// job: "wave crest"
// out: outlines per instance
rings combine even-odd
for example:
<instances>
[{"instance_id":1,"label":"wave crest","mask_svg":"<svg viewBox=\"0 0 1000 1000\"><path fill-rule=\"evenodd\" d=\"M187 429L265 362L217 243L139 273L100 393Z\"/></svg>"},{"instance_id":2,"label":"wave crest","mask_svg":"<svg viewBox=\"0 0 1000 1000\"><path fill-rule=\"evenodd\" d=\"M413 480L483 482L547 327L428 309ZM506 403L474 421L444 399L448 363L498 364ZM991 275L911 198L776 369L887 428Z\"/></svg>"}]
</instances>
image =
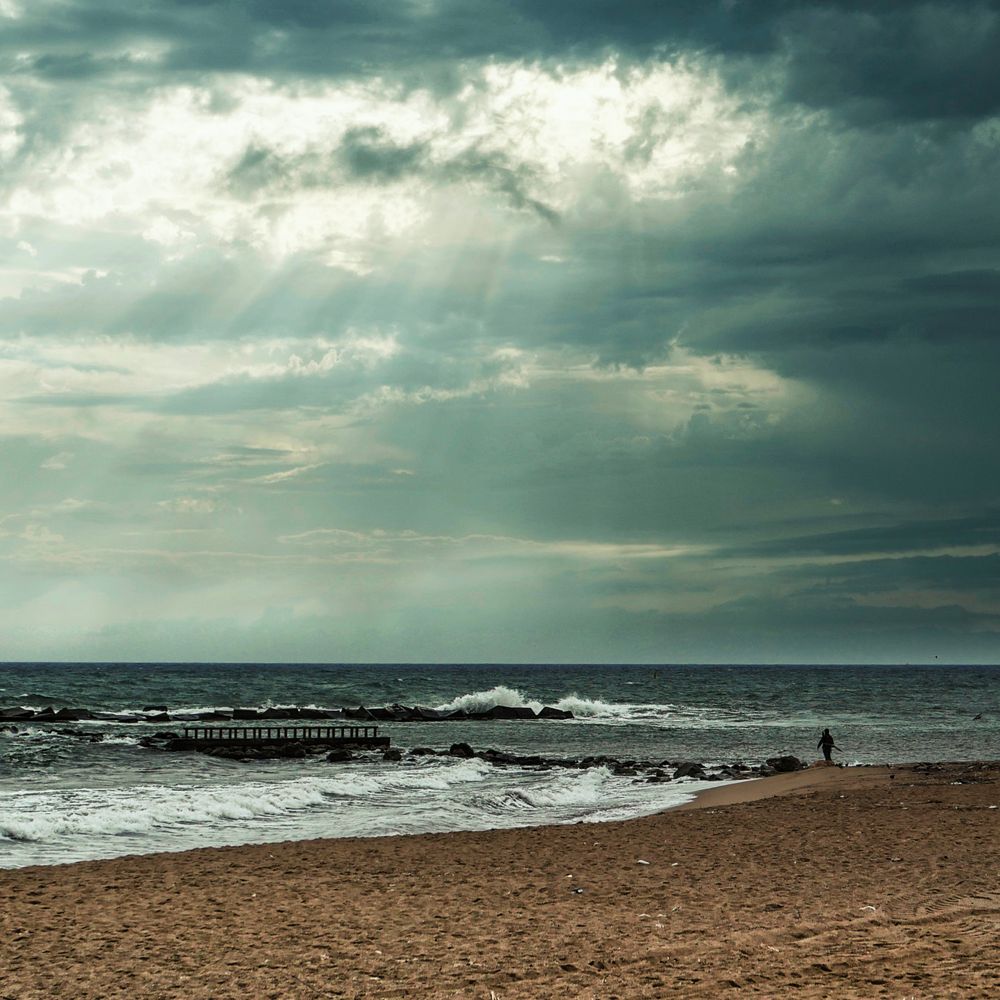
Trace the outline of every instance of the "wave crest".
<instances>
[{"instance_id":1,"label":"wave crest","mask_svg":"<svg viewBox=\"0 0 1000 1000\"><path fill-rule=\"evenodd\" d=\"M434 707L439 711L446 712L464 711L471 714L485 712L497 706L512 707L530 707L537 712L543 707L540 702L529 701L521 691L501 685L489 689L461 695L451 701Z\"/></svg>"}]
</instances>

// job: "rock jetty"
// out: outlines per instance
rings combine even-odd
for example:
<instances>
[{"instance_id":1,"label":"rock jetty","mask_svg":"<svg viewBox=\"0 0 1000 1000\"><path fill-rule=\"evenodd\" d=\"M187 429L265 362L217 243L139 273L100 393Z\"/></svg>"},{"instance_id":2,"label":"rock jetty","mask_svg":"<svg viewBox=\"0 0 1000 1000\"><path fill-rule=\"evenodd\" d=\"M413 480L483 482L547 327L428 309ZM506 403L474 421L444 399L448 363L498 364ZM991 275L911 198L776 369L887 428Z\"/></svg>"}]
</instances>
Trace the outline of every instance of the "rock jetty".
<instances>
[{"instance_id":1,"label":"rock jetty","mask_svg":"<svg viewBox=\"0 0 1000 1000\"><path fill-rule=\"evenodd\" d=\"M57 710L52 706L37 710L22 707L0 708L0 723L67 723L83 721L103 721L117 723L184 723L268 720L347 720L373 722L493 721L500 720L566 720L575 718L571 712L547 706L537 713L528 706L495 706L486 711L469 713L461 710L446 713L432 708L394 704L389 706L328 709L293 706L258 708L239 708L194 713L181 711L172 713L167 706L145 706L142 713L112 713L73 707L64 707Z\"/></svg>"},{"instance_id":2,"label":"rock jetty","mask_svg":"<svg viewBox=\"0 0 1000 1000\"><path fill-rule=\"evenodd\" d=\"M171 732L162 732L142 737L140 744L150 749L164 751L196 751L206 755L245 762L273 759L295 759L323 755L329 763L416 763L417 758L431 755L467 759L477 758L496 767L510 766L546 770L557 768L582 770L606 766L615 776L628 776L642 782L663 783L686 778L705 781L734 780L773 775L779 771L773 765L780 761L782 770L797 770L808 766L797 758L787 755L754 765L738 761L722 764L709 764L687 760L642 760L604 755L590 755L569 758L515 753L492 748L477 750L466 742L453 743L446 749L418 746L405 751L397 747L373 753L346 740L330 746L293 740L261 747L234 746L209 746L201 748Z\"/></svg>"}]
</instances>

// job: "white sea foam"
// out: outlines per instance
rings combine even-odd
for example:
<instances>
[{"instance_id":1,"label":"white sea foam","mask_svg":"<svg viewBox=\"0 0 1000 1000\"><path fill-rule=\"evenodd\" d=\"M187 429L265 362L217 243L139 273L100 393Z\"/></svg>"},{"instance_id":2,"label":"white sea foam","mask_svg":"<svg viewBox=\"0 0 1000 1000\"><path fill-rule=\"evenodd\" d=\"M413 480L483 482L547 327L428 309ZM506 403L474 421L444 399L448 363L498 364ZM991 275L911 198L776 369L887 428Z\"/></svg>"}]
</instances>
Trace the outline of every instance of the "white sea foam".
<instances>
[{"instance_id":1,"label":"white sea foam","mask_svg":"<svg viewBox=\"0 0 1000 1000\"><path fill-rule=\"evenodd\" d=\"M422 767L377 770L343 769L336 773L267 782L249 781L225 785L140 786L98 789L67 789L59 791L11 793L0 807L0 837L23 841L47 841L58 837L132 835L230 821L250 821L289 815L347 799L378 801L402 794L446 790L456 785L481 781L492 767L479 759L453 761L433 761Z\"/></svg>"},{"instance_id":2,"label":"white sea foam","mask_svg":"<svg viewBox=\"0 0 1000 1000\"><path fill-rule=\"evenodd\" d=\"M537 711L542 707L541 702L532 702L526 699L521 691L501 685L489 689L461 695L446 703L435 706L439 711L446 712L464 711L471 714L485 712L497 706L512 707L530 707Z\"/></svg>"},{"instance_id":3,"label":"white sea foam","mask_svg":"<svg viewBox=\"0 0 1000 1000\"><path fill-rule=\"evenodd\" d=\"M575 717L594 719L625 717L633 706L607 703L599 700L583 698L574 693L558 700L553 707L573 713Z\"/></svg>"},{"instance_id":4,"label":"white sea foam","mask_svg":"<svg viewBox=\"0 0 1000 1000\"><path fill-rule=\"evenodd\" d=\"M669 703L616 703L582 696L574 692L561 697L544 701L533 698L516 688L499 685L492 688L463 694L435 707L442 712L465 711L469 713L484 713L497 706L516 707L529 707L537 713L546 705L571 712L574 718L568 722L615 727L638 725L654 728L728 728L763 722L769 725L786 726L815 725L815 719L775 718L774 712L754 710L746 707L712 706Z\"/></svg>"},{"instance_id":5,"label":"white sea foam","mask_svg":"<svg viewBox=\"0 0 1000 1000\"><path fill-rule=\"evenodd\" d=\"M569 822L598 822L655 812L688 799L698 786L652 785L613 775L606 767L587 770L495 768L481 760L431 757L393 765L371 762L331 766L320 760L303 765L309 772L290 779L228 769L222 785L215 774L210 784L150 785L12 792L0 800L0 842L9 845L0 852L0 866L52 863L132 853L319 837L360 836L469 830Z\"/></svg>"},{"instance_id":6,"label":"white sea foam","mask_svg":"<svg viewBox=\"0 0 1000 1000\"><path fill-rule=\"evenodd\" d=\"M479 800L484 807L491 809L543 809L569 807L592 807L602 801L612 776L608 768L600 767L581 772L567 771L559 778L529 785L517 785L493 797L483 797Z\"/></svg>"},{"instance_id":7,"label":"white sea foam","mask_svg":"<svg viewBox=\"0 0 1000 1000\"><path fill-rule=\"evenodd\" d=\"M608 703L597 699L583 697L574 693L546 702L528 697L520 690L501 685L492 688L460 695L448 702L435 706L439 711L446 712L464 711L470 713L484 713L497 706L512 707L529 707L537 713L547 704L560 710L572 712L575 718L599 722L624 723L640 718L672 714L674 705L641 705Z\"/></svg>"}]
</instances>

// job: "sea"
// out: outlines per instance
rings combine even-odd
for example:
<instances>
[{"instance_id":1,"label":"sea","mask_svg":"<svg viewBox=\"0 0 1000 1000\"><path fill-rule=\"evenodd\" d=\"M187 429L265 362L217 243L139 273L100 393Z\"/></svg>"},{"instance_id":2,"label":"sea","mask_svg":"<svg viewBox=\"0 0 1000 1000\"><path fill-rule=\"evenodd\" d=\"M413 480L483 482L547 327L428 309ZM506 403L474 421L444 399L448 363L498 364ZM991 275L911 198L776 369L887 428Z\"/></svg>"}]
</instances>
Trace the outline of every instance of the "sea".
<instances>
[{"instance_id":1,"label":"sea","mask_svg":"<svg viewBox=\"0 0 1000 1000\"><path fill-rule=\"evenodd\" d=\"M95 711L129 713L157 704L176 712L295 706L331 709L398 704L474 712L500 705L570 710L573 720L462 721L382 724L379 731L404 751L418 746L446 749L455 742L516 753L575 759L590 756L659 761L695 760L710 766L739 762L754 764L784 753L815 761L821 728L831 728L844 764L996 759L1000 745L1000 666L471 665L0 663L0 708L82 707ZM318 757L247 762L220 759L193 752L159 752L139 745L141 736L172 726L143 723L78 722L69 724L18 724L0 733L0 867L43 865L192 848L332 837L365 837L617 820L659 812L692 798L707 783L686 778L656 785L603 766L581 769L494 766L476 758L427 755L386 762L377 752L340 764Z\"/></svg>"}]
</instances>

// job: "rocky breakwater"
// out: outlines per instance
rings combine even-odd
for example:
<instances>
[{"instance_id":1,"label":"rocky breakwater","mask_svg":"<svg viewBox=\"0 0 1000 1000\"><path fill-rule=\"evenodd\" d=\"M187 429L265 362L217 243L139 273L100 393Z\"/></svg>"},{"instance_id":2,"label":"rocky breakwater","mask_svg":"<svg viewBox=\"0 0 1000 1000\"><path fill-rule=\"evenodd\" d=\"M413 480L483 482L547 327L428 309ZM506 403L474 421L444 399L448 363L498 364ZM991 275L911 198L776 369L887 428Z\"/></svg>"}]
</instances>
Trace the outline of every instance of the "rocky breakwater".
<instances>
[{"instance_id":1,"label":"rocky breakwater","mask_svg":"<svg viewBox=\"0 0 1000 1000\"><path fill-rule=\"evenodd\" d=\"M345 741L328 744L292 740L267 746L199 746L175 733L167 732L142 737L140 744L150 749L165 751L196 751L211 756L246 762L277 759L299 759L324 755L329 763L376 763L415 764L419 758L429 756L460 758L477 758L495 767L519 767L543 770L557 768L582 770L606 766L615 776L631 777L640 782L661 783L684 779L708 781L737 780L768 776L781 772L803 769L808 765L791 755L772 758L763 763L751 764L740 761L712 764L686 760L621 758L609 755L590 755L570 758L514 753L493 748L477 750L467 743L454 743L447 748L417 747L407 750L396 748L374 751L370 747Z\"/></svg>"},{"instance_id":2,"label":"rocky breakwater","mask_svg":"<svg viewBox=\"0 0 1000 1000\"><path fill-rule=\"evenodd\" d=\"M510 721L535 720L570 720L574 718L573 712L547 706L536 713L530 706L513 706L497 705L487 710L471 713L461 710L446 712L431 708L394 704L382 707L370 707L360 706L356 709L346 708L342 709L344 718L360 721L387 722L489 721L504 720Z\"/></svg>"},{"instance_id":3,"label":"rocky breakwater","mask_svg":"<svg viewBox=\"0 0 1000 1000\"><path fill-rule=\"evenodd\" d=\"M199 712L171 711L165 706L145 706L141 713L110 712L73 707L64 707L57 710L52 705L39 710L22 707L0 708L0 723L61 723L101 721L113 723L133 723L218 722L238 720L327 720L344 718L342 710L303 708L292 706L279 708L214 710Z\"/></svg>"},{"instance_id":4,"label":"rocky breakwater","mask_svg":"<svg viewBox=\"0 0 1000 1000\"><path fill-rule=\"evenodd\" d=\"M147 705L141 712L117 713L72 707L33 709L19 706L0 709L0 723L63 723L101 721L116 723L176 723L311 720L347 720L369 722L416 722L522 720L566 720L574 718L573 713L552 707L544 707L537 713L528 706L497 706L482 712L469 713L462 711L444 712L431 708L395 704L381 707L334 708L328 709L294 706L221 709L199 712L173 711L162 705Z\"/></svg>"},{"instance_id":5,"label":"rocky breakwater","mask_svg":"<svg viewBox=\"0 0 1000 1000\"><path fill-rule=\"evenodd\" d=\"M687 778L694 780L720 781L764 777L805 768L807 764L791 755L770 758L762 764L750 764L740 761L717 764L709 764L688 760L647 760L600 755L571 758L562 758L517 754L494 749L476 750L466 743L455 743L447 750L419 747L409 751L408 756L412 757L433 754L465 758L475 757L495 766L514 766L547 769L555 768L582 769L606 766L615 776L624 776L651 783L661 783ZM394 750L395 756L383 759L405 760L405 756Z\"/></svg>"}]
</instances>

